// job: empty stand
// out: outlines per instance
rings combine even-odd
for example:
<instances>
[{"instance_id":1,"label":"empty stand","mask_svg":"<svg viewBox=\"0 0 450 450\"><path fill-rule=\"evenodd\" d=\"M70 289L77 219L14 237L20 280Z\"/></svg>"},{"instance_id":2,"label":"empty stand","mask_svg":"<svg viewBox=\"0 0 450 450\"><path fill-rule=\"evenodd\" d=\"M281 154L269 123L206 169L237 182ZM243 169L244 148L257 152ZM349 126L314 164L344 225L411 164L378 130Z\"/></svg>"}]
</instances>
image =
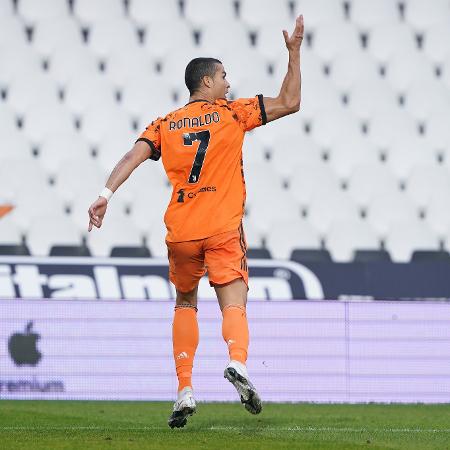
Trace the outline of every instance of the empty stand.
<instances>
[{"instance_id":1,"label":"empty stand","mask_svg":"<svg viewBox=\"0 0 450 450\"><path fill-rule=\"evenodd\" d=\"M387 0L305 0L291 1L251 0L213 2L205 0L85 0L61 1L5 0L0 3L0 194L17 208L0 221L0 243L5 251L27 253L21 239L25 237L33 254L78 254L86 251L82 243L88 224L87 209L104 185L108 174L149 122L188 102L189 95L184 84L185 65L196 56L214 56L223 62L233 97L250 97L260 93L267 97L277 97L288 62L281 29L292 30L296 14L305 14L305 38L302 49L302 111L255 130L246 136L243 153L247 192L247 214L244 220L249 247L268 250L274 258L298 258L293 249L303 249L301 261L352 261L369 260L391 256L394 261L408 261L415 251L439 250L440 245L450 248L449 178L450 168L450 26L450 3L446 0L406 0L399 2ZM109 203L105 226L87 236L92 255L118 254L127 254L127 247L149 250L153 256L166 257L165 228L161 220L171 194L161 161L150 161L140 166ZM44 225L50 216L55 224ZM379 250L383 243L388 253Z\"/></svg>"},{"instance_id":2,"label":"empty stand","mask_svg":"<svg viewBox=\"0 0 450 450\"><path fill-rule=\"evenodd\" d=\"M319 234L308 221L299 218L285 221L276 220L267 235L267 247L274 258L284 259L288 259L293 247L294 248L313 249L320 247L320 238Z\"/></svg>"},{"instance_id":3,"label":"empty stand","mask_svg":"<svg viewBox=\"0 0 450 450\"><path fill-rule=\"evenodd\" d=\"M325 243L331 254L334 261L339 262L349 262L353 260L355 251L359 249L374 250L378 250L380 246L380 241L375 232L360 218L354 219L346 219L333 221L330 226Z\"/></svg>"},{"instance_id":4,"label":"empty stand","mask_svg":"<svg viewBox=\"0 0 450 450\"><path fill-rule=\"evenodd\" d=\"M394 262L410 262L414 250L439 250L439 240L423 222L401 219L392 223L386 236L386 247L389 251Z\"/></svg>"}]
</instances>

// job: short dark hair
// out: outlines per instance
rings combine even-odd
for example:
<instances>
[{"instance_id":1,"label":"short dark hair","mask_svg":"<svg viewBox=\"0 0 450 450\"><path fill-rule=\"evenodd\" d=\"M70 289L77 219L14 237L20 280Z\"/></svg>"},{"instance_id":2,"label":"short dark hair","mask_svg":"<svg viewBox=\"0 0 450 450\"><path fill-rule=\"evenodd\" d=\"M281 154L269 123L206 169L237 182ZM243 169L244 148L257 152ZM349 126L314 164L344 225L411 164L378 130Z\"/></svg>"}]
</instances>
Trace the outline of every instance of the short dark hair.
<instances>
[{"instance_id":1,"label":"short dark hair","mask_svg":"<svg viewBox=\"0 0 450 450\"><path fill-rule=\"evenodd\" d=\"M216 64L222 64L220 60L214 58L206 57L198 57L200 58L195 58L188 63L185 70L185 83L191 95L199 88L201 81L204 76L208 76L213 77L217 71Z\"/></svg>"}]
</instances>

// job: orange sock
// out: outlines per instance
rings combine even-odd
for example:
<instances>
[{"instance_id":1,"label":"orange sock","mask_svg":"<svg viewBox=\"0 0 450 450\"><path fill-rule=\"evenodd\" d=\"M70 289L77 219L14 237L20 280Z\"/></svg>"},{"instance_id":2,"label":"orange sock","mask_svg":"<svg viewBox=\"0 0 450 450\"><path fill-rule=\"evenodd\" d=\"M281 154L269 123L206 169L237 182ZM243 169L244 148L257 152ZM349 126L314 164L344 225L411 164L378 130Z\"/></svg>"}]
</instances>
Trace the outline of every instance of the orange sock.
<instances>
[{"instance_id":1,"label":"orange sock","mask_svg":"<svg viewBox=\"0 0 450 450\"><path fill-rule=\"evenodd\" d=\"M192 386L192 374L193 362L199 339L199 334L196 308L192 307L175 307L172 332L173 342L173 352L178 380L178 391L188 386Z\"/></svg>"},{"instance_id":2,"label":"orange sock","mask_svg":"<svg viewBox=\"0 0 450 450\"><path fill-rule=\"evenodd\" d=\"M226 305L222 312L223 316L222 333L224 339L228 346L230 360L235 360L245 364L247 359L247 354L249 342L249 333L245 307L238 305Z\"/></svg>"}]
</instances>

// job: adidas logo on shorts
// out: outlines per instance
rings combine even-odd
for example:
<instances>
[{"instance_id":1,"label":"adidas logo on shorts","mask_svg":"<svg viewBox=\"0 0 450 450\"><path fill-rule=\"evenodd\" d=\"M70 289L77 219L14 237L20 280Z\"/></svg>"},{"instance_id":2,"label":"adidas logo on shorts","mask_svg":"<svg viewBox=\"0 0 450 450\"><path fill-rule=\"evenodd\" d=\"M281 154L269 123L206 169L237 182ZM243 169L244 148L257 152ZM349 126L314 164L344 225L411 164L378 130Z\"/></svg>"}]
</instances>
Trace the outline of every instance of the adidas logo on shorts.
<instances>
[{"instance_id":1,"label":"adidas logo on shorts","mask_svg":"<svg viewBox=\"0 0 450 450\"><path fill-rule=\"evenodd\" d=\"M189 356L186 352L182 352L176 356L177 361L179 359L188 358Z\"/></svg>"}]
</instances>

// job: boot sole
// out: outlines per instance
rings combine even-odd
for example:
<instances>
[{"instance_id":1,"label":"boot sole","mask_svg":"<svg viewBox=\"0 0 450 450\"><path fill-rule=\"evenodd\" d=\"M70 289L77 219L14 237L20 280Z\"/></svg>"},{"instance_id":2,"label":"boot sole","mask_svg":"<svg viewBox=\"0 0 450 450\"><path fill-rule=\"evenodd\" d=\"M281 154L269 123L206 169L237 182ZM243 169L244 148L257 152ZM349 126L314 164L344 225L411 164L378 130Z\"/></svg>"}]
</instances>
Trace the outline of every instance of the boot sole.
<instances>
[{"instance_id":1,"label":"boot sole","mask_svg":"<svg viewBox=\"0 0 450 450\"><path fill-rule=\"evenodd\" d=\"M190 407L186 407L179 411L174 411L171 416L168 420L168 424L170 428L180 428L184 427L187 423L187 418L195 413L195 409Z\"/></svg>"},{"instance_id":2,"label":"boot sole","mask_svg":"<svg viewBox=\"0 0 450 450\"><path fill-rule=\"evenodd\" d=\"M258 395L255 388L247 379L242 376L233 368L226 368L224 372L224 377L233 384L237 391L240 396L241 403L244 404L246 410L254 415L259 414L262 410L262 405L261 400Z\"/></svg>"}]
</instances>

